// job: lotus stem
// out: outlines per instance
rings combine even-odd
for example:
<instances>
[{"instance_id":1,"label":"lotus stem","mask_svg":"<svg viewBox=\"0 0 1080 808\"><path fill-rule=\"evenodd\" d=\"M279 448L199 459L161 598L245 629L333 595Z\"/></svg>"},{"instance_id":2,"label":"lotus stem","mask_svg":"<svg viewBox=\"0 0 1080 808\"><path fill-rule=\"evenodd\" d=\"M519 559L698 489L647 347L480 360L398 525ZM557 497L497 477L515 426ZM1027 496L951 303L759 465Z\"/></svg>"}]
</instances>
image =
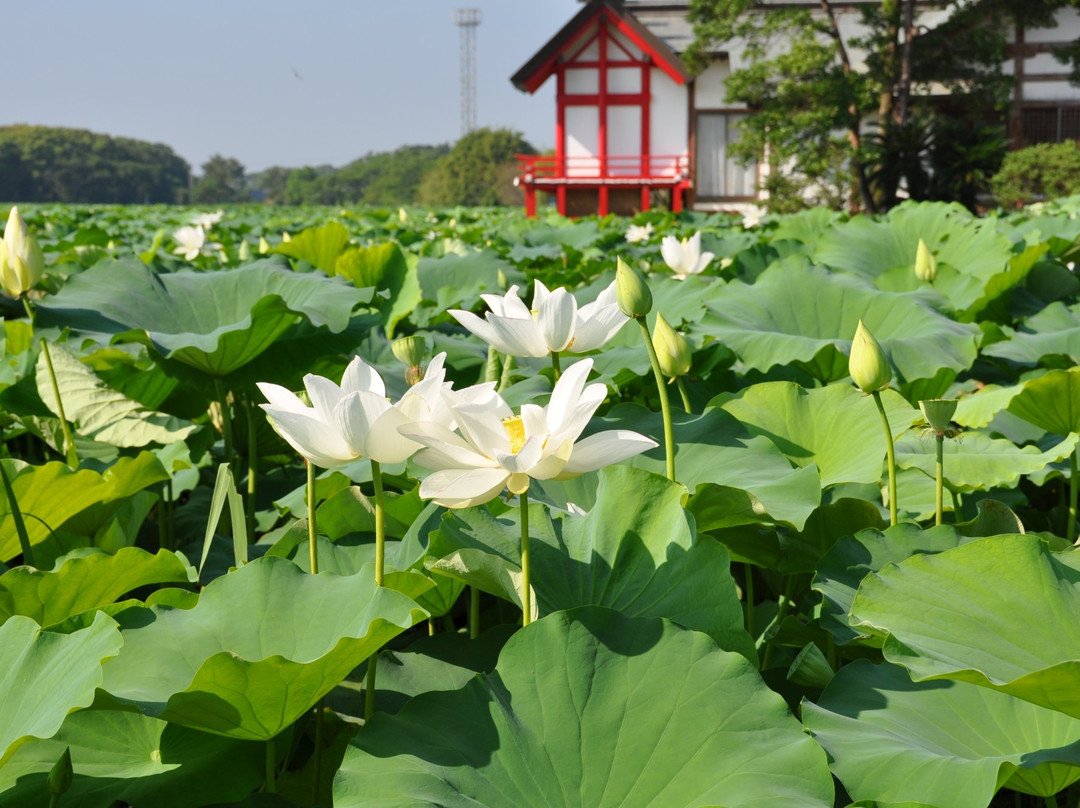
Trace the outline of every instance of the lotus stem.
<instances>
[{"instance_id":1,"label":"lotus stem","mask_svg":"<svg viewBox=\"0 0 1080 808\"><path fill-rule=\"evenodd\" d=\"M380 588L383 584L385 555L385 497L381 475L380 464L372 458L370 462L375 494L375 584Z\"/></svg>"},{"instance_id":2,"label":"lotus stem","mask_svg":"<svg viewBox=\"0 0 1080 808\"><path fill-rule=\"evenodd\" d=\"M778 611L759 639L763 639L773 626L779 628L787 614L791 604L797 576L792 575L787 582L784 594L778 598ZM761 663L760 669L765 671L772 655L775 635L766 640L764 654Z\"/></svg>"},{"instance_id":3,"label":"lotus stem","mask_svg":"<svg viewBox=\"0 0 1080 808\"><path fill-rule=\"evenodd\" d=\"M427 621L428 636L435 636L436 632L435 622L433 618L429 618Z\"/></svg>"},{"instance_id":4,"label":"lotus stem","mask_svg":"<svg viewBox=\"0 0 1080 808\"><path fill-rule=\"evenodd\" d=\"M1077 509L1077 501L1078 485L1080 485L1080 479L1078 479L1078 470L1077 453L1075 450L1070 456L1070 475L1067 532L1067 539L1070 543L1074 543L1076 539Z\"/></svg>"},{"instance_id":5,"label":"lotus stem","mask_svg":"<svg viewBox=\"0 0 1080 808\"><path fill-rule=\"evenodd\" d=\"M498 351L492 346L489 346L487 356L484 367L483 382L493 382L498 381L500 370L500 359Z\"/></svg>"},{"instance_id":6,"label":"lotus stem","mask_svg":"<svg viewBox=\"0 0 1080 808\"><path fill-rule=\"evenodd\" d=\"M1058 808L1059 805L1055 795L1048 795L1044 798L1045 802L1046 808Z\"/></svg>"},{"instance_id":7,"label":"lotus stem","mask_svg":"<svg viewBox=\"0 0 1080 808\"><path fill-rule=\"evenodd\" d=\"M172 478L171 475L165 484L167 493L166 512L167 519L166 528L167 549L174 550L176 545L175 540L174 515L175 503Z\"/></svg>"},{"instance_id":8,"label":"lotus stem","mask_svg":"<svg viewBox=\"0 0 1080 808\"><path fill-rule=\"evenodd\" d=\"M255 530L255 502L257 482L258 451L254 410L249 394L245 393L244 399L246 416L248 440L248 469L246 515L248 534L254 542Z\"/></svg>"},{"instance_id":9,"label":"lotus stem","mask_svg":"<svg viewBox=\"0 0 1080 808\"><path fill-rule=\"evenodd\" d=\"M276 793L276 758L275 741L273 737L266 741L266 770L264 788L264 793Z\"/></svg>"},{"instance_id":10,"label":"lotus stem","mask_svg":"<svg viewBox=\"0 0 1080 808\"><path fill-rule=\"evenodd\" d=\"M894 444L888 419L879 391L874 391L872 395L879 412L882 422L886 441L888 468L888 488L890 519L890 525L897 525L897 495L896 474L895 453Z\"/></svg>"},{"instance_id":11,"label":"lotus stem","mask_svg":"<svg viewBox=\"0 0 1080 808\"><path fill-rule=\"evenodd\" d=\"M955 490L950 489L950 493L953 505L954 515L953 522L957 524L960 520L961 507L962 507L959 496Z\"/></svg>"},{"instance_id":12,"label":"lotus stem","mask_svg":"<svg viewBox=\"0 0 1080 808\"><path fill-rule=\"evenodd\" d=\"M57 406L64 443L64 453L67 464L73 468L78 466L77 452L66 417L65 411L47 341L42 337L41 345ZM31 302L28 297L23 296L22 301L32 328L35 320L35 313Z\"/></svg>"},{"instance_id":13,"label":"lotus stem","mask_svg":"<svg viewBox=\"0 0 1080 808\"><path fill-rule=\"evenodd\" d=\"M316 502L315 479L315 467L311 462L305 459L307 476L306 495L309 547L309 567L312 574L318 574L318 553L315 506Z\"/></svg>"},{"instance_id":14,"label":"lotus stem","mask_svg":"<svg viewBox=\"0 0 1080 808\"><path fill-rule=\"evenodd\" d=\"M469 586L469 608L468 631L470 639L476 639L479 635L480 597L480 590L473 586Z\"/></svg>"},{"instance_id":15,"label":"lotus stem","mask_svg":"<svg viewBox=\"0 0 1080 808\"><path fill-rule=\"evenodd\" d=\"M755 632L754 599L753 565L749 563L744 563L744 591L746 602L746 620L747 630L752 639L755 637Z\"/></svg>"},{"instance_id":16,"label":"lotus stem","mask_svg":"<svg viewBox=\"0 0 1080 808\"><path fill-rule=\"evenodd\" d=\"M512 375L514 361L512 356L507 354L502 357L502 366L500 378L497 387L499 393L509 387L512 381Z\"/></svg>"},{"instance_id":17,"label":"lotus stem","mask_svg":"<svg viewBox=\"0 0 1080 808\"><path fill-rule=\"evenodd\" d=\"M49 808L57 808L59 803L60 795L58 794L50 794Z\"/></svg>"},{"instance_id":18,"label":"lotus stem","mask_svg":"<svg viewBox=\"0 0 1080 808\"><path fill-rule=\"evenodd\" d=\"M554 381L558 381L561 374L560 359L559 352L555 351L551 351L550 355L551 357L551 361L554 377Z\"/></svg>"},{"instance_id":19,"label":"lotus stem","mask_svg":"<svg viewBox=\"0 0 1080 808\"><path fill-rule=\"evenodd\" d=\"M0 461L0 474L18 537L24 564L32 567L36 566L33 552L23 518L8 475L2 461Z\"/></svg>"},{"instance_id":20,"label":"lotus stem","mask_svg":"<svg viewBox=\"0 0 1080 808\"><path fill-rule=\"evenodd\" d=\"M378 653L377 651L369 657L365 681L365 700L364 719L366 724L370 720L374 712L375 706L375 687L377 671L377 663Z\"/></svg>"},{"instance_id":21,"label":"lotus stem","mask_svg":"<svg viewBox=\"0 0 1080 808\"><path fill-rule=\"evenodd\" d=\"M218 400L222 418L222 431L224 447L224 460L231 468L233 464L233 443L231 414L228 401L227 392L220 377L214 377L215 394Z\"/></svg>"},{"instance_id":22,"label":"lotus stem","mask_svg":"<svg viewBox=\"0 0 1080 808\"><path fill-rule=\"evenodd\" d=\"M523 626L528 626L531 621L531 586L529 538L528 496L526 491L519 495L521 531L521 552L522 590L521 597L523 613Z\"/></svg>"},{"instance_id":23,"label":"lotus stem","mask_svg":"<svg viewBox=\"0 0 1080 808\"><path fill-rule=\"evenodd\" d=\"M675 465L673 432L669 399L666 386L657 355L649 330L644 318L635 318L642 331L644 340L653 370L658 390L661 405L665 443L666 473L669 480L675 482Z\"/></svg>"},{"instance_id":24,"label":"lotus stem","mask_svg":"<svg viewBox=\"0 0 1080 808\"><path fill-rule=\"evenodd\" d=\"M943 457L944 435L939 432L936 435L936 512L935 525L941 525L943 521L943 490L944 486L943 467Z\"/></svg>"},{"instance_id":25,"label":"lotus stem","mask_svg":"<svg viewBox=\"0 0 1080 808\"><path fill-rule=\"evenodd\" d=\"M692 413L692 409L688 394L682 377L675 377L675 383L681 397L684 410L688 415Z\"/></svg>"}]
</instances>

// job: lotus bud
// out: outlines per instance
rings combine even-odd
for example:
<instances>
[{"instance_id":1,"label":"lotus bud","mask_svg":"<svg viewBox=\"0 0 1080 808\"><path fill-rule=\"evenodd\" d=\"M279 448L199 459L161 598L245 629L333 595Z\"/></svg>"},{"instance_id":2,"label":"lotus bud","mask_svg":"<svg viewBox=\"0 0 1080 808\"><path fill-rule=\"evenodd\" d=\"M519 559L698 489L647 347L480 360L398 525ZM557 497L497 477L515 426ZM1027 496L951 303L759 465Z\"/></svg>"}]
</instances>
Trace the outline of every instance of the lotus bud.
<instances>
[{"instance_id":1,"label":"lotus bud","mask_svg":"<svg viewBox=\"0 0 1080 808\"><path fill-rule=\"evenodd\" d=\"M398 209L398 218L400 223L404 224L409 221L409 217L407 211L403 207Z\"/></svg>"},{"instance_id":2,"label":"lotus bud","mask_svg":"<svg viewBox=\"0 0 1080 808\"><path fill-rule=\"evenodd\" d=\"M10 211L3 237L4 250L0 260L0 284L5 292L14 297L18 297L30 289L37 283L44 271L44 259L40 247L29 231L16 206L13 206Z\"/></svg>"},{"instance_id":3,"label":"lotus bud","mask_svg":"<svg viewBox=\"0 0 1080 808\"><path fill-rule=\"evenodd\" d=\"M954 399L937 399L933 400L923 400L919 402L919 406L927 422L935 432L943 434L949 430L952 417L956 410L958 401Z\"/></svg>"},{"instance_id":4,"label":"lotus bud","mask_svg":"<svg viewBox=\"0 0 1080 808\"><path fill-rule=\"evenodd\" d=\"M73 777L73 770L70 753L70 749L68 746L50 771L47 780L47 787L49 794L58 797L69 790Z\"/></svg>"},{"instance_id":5,"label":"lotus bud","mask_svg":"<svg viewBox=\"0 0 1080 808\"><path fill-rule=\"evenodd\" d=\"M406 381L411 387L423 379L424 375L422 364L427 355L427 347L426 340L422 337L414 335L397 339L391 345L391 349L395 357L407 367L405 375Z\"/></svg>"},{"instance_id":6,"label":"lotus bud","mask_svg":"<svg viewBox=\"0 0 1080 808\"><path fill-rule=\"evenodd\" d=\"M622 259L618 257L616 276L616 301L622 313L631 318L640 318L645 316L652 310L652 296L648 284L638 271L626 264Z\"/></svg>"},{"instance_id":7,"label":"lotus bud","mask_svg":"<svg viewBox=\"0 0 1080 808\"><path fill-rule=\"evenodd\" d=\"M689 344L686 339L669 325L662 315L658 313L652 336L653 345L656 352L661 370L664 375L672 378L685 375L689 372L692 359L692 352Z\"/></svg>"},{"instance_id":8,"label":"lotus bud","mask_svg":"<svg viewBox=\"0 0 1080 808\"><path fill-rule=\"evenodd\" d=\"M242 262L246 262L251 260L252 256L251 246L247 240L242 241L238 251L238 260Z\"/></svg>"},{"instance_id":9,"label":"lotus bud","mask_svg":"<svg viewBox=\"0 0 1080 808\"><path fill-rule=\"evenodd\" d=\"M935 280L937 273L937 263L936 259L927 246L924 241L920 237L918 244L914 271L917 278L922 281L931 283Z\"/></svg>"},{"instance_id":10,"label":"lotus bud","mask_svg":"<svg viewBox=\"0 0 1080 808\"><path fill-rule=\"evenodd\" d=\"M499 289L504 290L508 289L509 283L506 275L503 269L500 266L497 270L497 283Z\"/></svg>"},{"instance_id":11,"label":"lotus bud","mask_svg":"<svg viewBox=\"0 0 1080 808\"><path fill-rule=\"evenodd\" d=\"M260 254L267 254L270 250L270 246L265 237L260 236L258 250Z\"/></svg>"},{"instance_id":12,"label":"lotus bud","mask_svg":"<svg viewBox=\"0 0 1080 808\"><path fill-rule=\"evenodd\" d=\"M856 385L863 393L870 394L885 389L892 379L892 371L887 358L878 342L860 320L853 340L849 358L849 372Z\"/></svg>"},{"instance_id":13,"label":"lotus bud","mask_svg":"<svg viewBox=\"0 0 1080 808\"><path fill-rule=\"evenodd\" d=\"M282 242L285 243L292 241L291 236L287 231L282 231Z\"/></svg>"}]
</instances>

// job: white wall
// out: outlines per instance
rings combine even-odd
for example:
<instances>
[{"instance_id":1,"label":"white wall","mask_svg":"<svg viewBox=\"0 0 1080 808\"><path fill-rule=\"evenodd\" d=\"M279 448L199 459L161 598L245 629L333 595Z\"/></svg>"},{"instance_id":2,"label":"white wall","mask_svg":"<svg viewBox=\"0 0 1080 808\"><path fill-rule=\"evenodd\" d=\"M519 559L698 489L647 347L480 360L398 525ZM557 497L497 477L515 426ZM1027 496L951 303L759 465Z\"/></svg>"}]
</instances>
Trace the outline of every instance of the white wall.
<instances>
[{"instance_id":1,"label":"white wall","mask_svg":"<svg viewBox=\"0 0 1080 808\"><path fill-rule=\"evenodd\" d=\"M666 74L658 68L652 68L650 77L652 102L651 107L650 129L651 153L655 155L681 155L687 153L689 148L688 115L688 91L686 85L679 85Z\"/></svg>"}]
</instances>

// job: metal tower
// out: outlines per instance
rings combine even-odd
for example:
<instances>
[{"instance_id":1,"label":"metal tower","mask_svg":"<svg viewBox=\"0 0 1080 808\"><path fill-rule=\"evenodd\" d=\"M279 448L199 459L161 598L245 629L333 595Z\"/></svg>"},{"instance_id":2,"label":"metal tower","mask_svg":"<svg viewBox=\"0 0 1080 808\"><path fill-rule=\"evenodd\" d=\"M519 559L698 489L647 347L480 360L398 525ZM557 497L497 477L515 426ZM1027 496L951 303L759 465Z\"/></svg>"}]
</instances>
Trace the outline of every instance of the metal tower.
<instances>
[{"instance_id":1,"label":"metal tower","mask_svg":"<svg viewBox=\"0 0 1080 808\"><path fill-rule=\"evenodd\" d=\"M481 11L475 8L459 8L452 11L453 22L460 28L460 68L461 136L466 135L477 127L476 85L476 30L481 21Z\"/></svg>"}]
</instances>

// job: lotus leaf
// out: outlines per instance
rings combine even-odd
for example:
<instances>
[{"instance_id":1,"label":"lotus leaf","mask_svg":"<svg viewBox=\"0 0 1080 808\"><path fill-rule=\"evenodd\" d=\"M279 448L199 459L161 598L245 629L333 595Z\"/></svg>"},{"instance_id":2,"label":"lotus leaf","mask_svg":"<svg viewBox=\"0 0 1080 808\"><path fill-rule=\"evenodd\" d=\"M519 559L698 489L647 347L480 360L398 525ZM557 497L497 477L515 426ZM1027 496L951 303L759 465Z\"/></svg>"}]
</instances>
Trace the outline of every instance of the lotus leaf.
<instances>
[{"instance_id":1,"label":"lotus leaf","mask_svg":"<svg viewBox=\"0 0 1080 808\"><path fill-rule=\"evenodd\" d=\"M808 730L829 754L832 768L852 798L894 802L911 801L952 808L985 808L1001 785L1037 796L1051 796L1080 778L1080 720L989 689L962 682L912 682L902 667L858 661L841 669L816 704L803 701L803 718Z\"/></svg>"},{"instance_id":2,"label":"lotus leaf","mask_svg":"<svg viewBox=\"0 0 1080 808\"><path fill-rule=\"evenodd\" d=\"M333 273L347 278L358 287L373 287L379 295L376 299L379 305L383 325L389 338L393 338L395 325L410 313L423 300L417 273L415 257L409 258L396 243L390 242L385 244L364 248L350 249L338 257Z\"/></svg>"},{"instance_id":3,"label":"lotus leaf","mask_svg":"<svg viewBox=\"0 0 1080 808\"><path fill-rule=\"evenodd\" d=\"M71 787L61 802L85 808L108 808L120 801L133 805L151 805L155 808L182 808L240 799L261 783L264 775L264 750L261 744L217 737L135 713L118 711L85 710L70 714L57 734L48 740L33 740L20 747L0 772L0 802L7 808L37 808L47 790L47 774L66 748L70 750L74 773Z\"/></svg>"},{"instance_id":4,"label":"lotus leaf","mask_svg":"<svg viewBox=\"0 0 1080 808\"><path fill-rule=\"evenodd\" d=\"M1026 320L1018 330L1002 327L1009 339L989 345L982 351L987 355L1009 360L1024 365L1037 365L1048 357L1067 356L1071 364L1076 364L1080 359L1080 305L1066 306L1063 302L1056 301Z\"/></svg>"},{"instance_id":5,"label":"lotus leaf","mask_svg":"<svg viewBox=\"0 0 1080 808\"><path fill-rule=\"evenodd\" d=\"M1042 429L1058 435L1067 435L1080 432L1080 366L1066 370L1053 370L1040 377L1025 382L1023 388L1010 402L1008 408L1009 412Z\"/></svg>"},{"instance_id":6,"label":"lotus leaf","mask_svg":"<svg viewBox=\"0 0 1080 808\"><path fill-rule=\"evenodd\" d=\"M801 732L782 700L765 686L756 670L740 655L720 651L708 637L661 620L630 619L607 609L593 607L550 615L521 630L505 645L494 673L477 676L459 691L419 695L394 716L379 714L356 736L335 779L334 805L343 808L377 803L384 806L440 805L449 808L505 808L612 808L712 806L826 808L832 805L833 791L823 752Z\"/></svg>"},{"instance_id":7,"label":"lotus leaf","mask_svg":"<svg viewBox=\"0 0 1080 808\"><path fill-rule=\"evenodd\" d=\"M354 306L371 300L371 290L360 290L348 284L316 274L297 274L268 259L224 272L180 272L158 276L138 261L102 262L72 278L64 288L38 306L38 317L41 324L67 327L87 335L149 343L159 352L217 378L230 374L266 350L288 328L303 317L336 333L345 329Z\"/></svg>"},{"instance_id":8,"label":"lotus leaf","mask_svg":"<svg viewBox=\"0 0 1080 808\"><path fill-rule=\"evenodd\" d=\"M89 627L69 634L62 634L45 631L29 617L15 616L0 625L0 702L8 707L0 711L0 766L13 753L20 742L30 737L47 738L56 733L70 711L91 705L95 690L102 682L102 661L115 655L122 645L121 636L112 620L99 613Z\"/></svg>"},{"instance_id":9,"label":"lotus leaf","mask_svg":"<svg viewBox=\"0 0 1080 808\"><path fill-rule=\"evenodd\" d=\"M309 575L282 558L263 557L209 583L195 607L186 611L160 607L132 610L119 616L124 635L124 651L105 666L104 689L122 702L130 703L146 714L230 737L265 740L279 734L388 640L428 616L409 598L388 588L376 588L370 567L357 576Z\"/></svg>"},{"instance_id":10,"label":"lotus leaf","mask_svg":"<svg viewBox=\"0 0 1080 808\"><path fill-rule=\"evenodd\" d=\"M756 657L750 638L744 630L742 610L729 571L729 555L722 545L706 537L699 538L681 503L687 490L659 475L616 465L601 472L597 501L585 516L563 515L552 519L540 506L530 508L532 580L540 615L584 605L606 606L632 617L662 617L709 635L723 648ZM517 582L509 575L520 570L519 514L514 510L497 517L477 507L447 514L429 552L442 559L435 568L500 595L516 597L516 586L510 590L483 575L499 575L502 581ZM627 509L627 501L641 504Z\"/></svg>"},{"instance_id":11,"label":"lotus leaf","mask_svg":"<svg viewBox=\"0 0 1080 808\"><path fill-rule=\"evenodd\" d=\"M333 274L338 259L349 240L349 233L345 226L338 222L332 221L322 226L307 228L272 248L272 252L282 254L305 261L328 274Z\"/></svg>"},{"instance_id":12,"label":"lotus leaf","mask_svg":"<svg viewBox=\"0 0 1080 808\"><path fill-rule=\"evenodd\" d=\"M907 668L914 680L950 678L986 686L1080 719L1080 555L1075 551L1053 553L1039 537L1030 535L998 535L977 540L933 556L917 555L866 577L851 606L852 624L888 633L883 647L886 658Z\"/></svg>"},{"instance_id":13,"label":"lotus leaf","mask_svg":"<svg viewBox=\"0 0 1080 808\"><path fill-rule=\"evenodd\" d=\"M0 623L16 614L30 617L42 626L52 626L72 616L113 603L126 593L144 585L164 583L194 583L197 579L197 573L183 558L164 549L153 555L137 547L125 547L112 554L97 551L87 555L68 558L55 570L47 572L24 566L16 567L0 575Z\"/></svg>"}]
</instances>

